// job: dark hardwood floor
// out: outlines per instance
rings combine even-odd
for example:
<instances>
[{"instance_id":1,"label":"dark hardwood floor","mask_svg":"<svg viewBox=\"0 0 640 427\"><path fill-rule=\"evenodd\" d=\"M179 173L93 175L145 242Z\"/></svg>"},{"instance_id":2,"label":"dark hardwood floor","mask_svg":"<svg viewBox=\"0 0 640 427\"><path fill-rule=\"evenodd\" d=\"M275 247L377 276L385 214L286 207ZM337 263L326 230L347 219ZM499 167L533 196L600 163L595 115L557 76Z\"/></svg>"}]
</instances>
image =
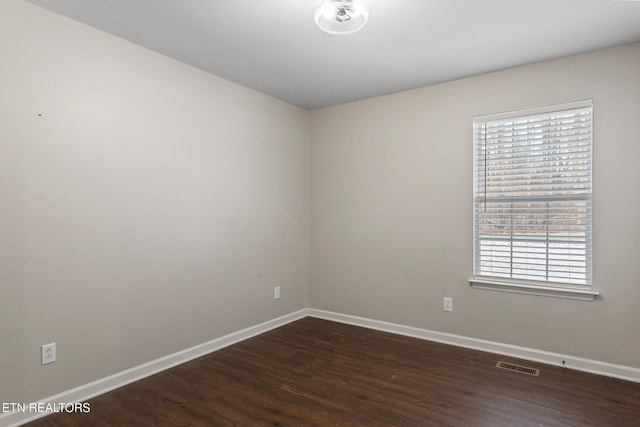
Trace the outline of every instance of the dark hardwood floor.
<instances>
[{"instance_id":1,"label":"dark hardwood floor","mask_svg":"<svg viewBox=\"0 0 640 427\"><path fill-rule=\"evenodd\" d=\"M640 426L640 384L425 341L312 318L306 318L92 399L90 414L55 414L28 424L32 427L51 426L255 426L270 425L293 426L517 426ZM498 360L522 364L540 369L540 376L536 377L496 368Z\"/></svg>"}]
</instances>

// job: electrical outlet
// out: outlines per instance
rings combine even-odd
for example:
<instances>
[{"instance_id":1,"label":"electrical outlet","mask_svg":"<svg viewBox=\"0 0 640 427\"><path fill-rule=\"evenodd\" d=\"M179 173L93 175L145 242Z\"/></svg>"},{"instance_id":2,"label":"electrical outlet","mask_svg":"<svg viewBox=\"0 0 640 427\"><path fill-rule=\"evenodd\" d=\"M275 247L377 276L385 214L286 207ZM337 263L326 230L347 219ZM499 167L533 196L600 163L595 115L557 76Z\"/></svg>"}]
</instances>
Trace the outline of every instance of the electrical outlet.
<instances>
[{"instance_id":1,"label":"electrical outlet","mask_svg":"<svg viewBox=\"0 0 640 427\"><path fill-rule=\"evenodd\" d=\"M453 310L453 303L452 298L449 297L445 297L443 301L443 308L445 312L452 312Z\"/></svg>"},{"instance_id":2,"label":"electrical outlet","mask_svg":"<svg viewBox=\"0 0 640 427\"><path fill-rule=\"evenodd\" d=\"M280 287L278 286L279 287L274 287L274 299L280 299Z\"/></svg>"},{"instance_id":3,"label":"electrical outlet","mask_svg":"<svg viewBox=\"0 0 640 427\"><path fill-rule=\"evenodd\" d=\"M41 364L43 365L51 363L56 361L56 342L47 344L41 346Z\"/></svg>"}]
</instances>

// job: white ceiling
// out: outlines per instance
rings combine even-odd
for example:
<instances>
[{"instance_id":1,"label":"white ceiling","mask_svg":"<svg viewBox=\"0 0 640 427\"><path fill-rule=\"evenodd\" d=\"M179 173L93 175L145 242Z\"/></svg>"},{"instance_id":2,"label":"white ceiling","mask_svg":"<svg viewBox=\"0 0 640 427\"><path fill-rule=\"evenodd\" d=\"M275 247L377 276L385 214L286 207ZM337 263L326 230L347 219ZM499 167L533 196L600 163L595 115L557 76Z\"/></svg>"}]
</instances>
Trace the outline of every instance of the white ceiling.
<instances>
[{"instance_id":1,"label":"white ceiling","mask_svg":"<svg viewBox=\"0 0 640 427\"><path fill-rule=\"evenodd\" d=\"M371 17L364 29L353 35L333 36L318 30L313 19L315 0L28 0L46 8L127 40L285 101L310 110L545 60L617 45L640 41L640 1L586 0L367 0Z\"/></svg>"}]
</instances>

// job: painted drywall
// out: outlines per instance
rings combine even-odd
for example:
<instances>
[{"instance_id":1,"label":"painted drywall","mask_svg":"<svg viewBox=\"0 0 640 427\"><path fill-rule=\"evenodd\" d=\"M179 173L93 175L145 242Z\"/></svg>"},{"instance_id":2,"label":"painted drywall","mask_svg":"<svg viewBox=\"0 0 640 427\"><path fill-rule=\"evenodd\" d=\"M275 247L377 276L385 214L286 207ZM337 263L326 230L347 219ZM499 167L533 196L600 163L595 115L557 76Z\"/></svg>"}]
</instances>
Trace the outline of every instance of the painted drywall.
<instances>
[{"instance_id":1,"label":"painted drywall","mask_svg":"<svg viewBox=\"0 0 640 427\"><path fill-rule=\"evenodd\" d=\"M633 44L457 81L311 112L310 307L427 329L640 368L640 309L640 288L637 284L640 232L636 219L640 217L640 168L636 167L640 152L640 44ZM593 98L594 112L594 288L602 293L600 300L590 302L472 289L467 282L472 270L472 122L473 116L577 100ZM453 297L453 313L443 313L443 297Z\"/></svg>"},{"instance_id":2,"label":"painted drywall","mask_svg":"<svg viewBox=\"0 0 640 427\"><path fill-rule=\"evenodd\" d=\"M175 61L18 0L0 1L0 316L0 402L31 402L308 306L308 112ZM40 344L57 342L57 363L40 366ZM273 286L281 286L282 298L274 302Z\"/></svg>"}]
</instances>

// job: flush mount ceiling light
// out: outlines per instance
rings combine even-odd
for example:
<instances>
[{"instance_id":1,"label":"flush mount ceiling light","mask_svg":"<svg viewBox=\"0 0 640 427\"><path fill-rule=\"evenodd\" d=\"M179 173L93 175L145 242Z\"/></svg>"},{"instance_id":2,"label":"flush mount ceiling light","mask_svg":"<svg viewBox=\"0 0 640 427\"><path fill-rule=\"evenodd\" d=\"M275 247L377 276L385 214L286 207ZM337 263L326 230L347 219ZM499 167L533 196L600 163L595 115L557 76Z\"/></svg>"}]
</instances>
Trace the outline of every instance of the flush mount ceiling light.
<instances>
[{"instance_id":1,"label":"flush mount ceiling light","mask_svg":"<svg viewBox=\"0 0 640 427\"><path fill-rule=\"evenodd\" d=\"M326 32L331 34L342 35L351 34L361 29L366 23L368 19L368 12L364 0L318 0L315 13L315 21L319 28Z\"/></svg>"}]
</instances>

